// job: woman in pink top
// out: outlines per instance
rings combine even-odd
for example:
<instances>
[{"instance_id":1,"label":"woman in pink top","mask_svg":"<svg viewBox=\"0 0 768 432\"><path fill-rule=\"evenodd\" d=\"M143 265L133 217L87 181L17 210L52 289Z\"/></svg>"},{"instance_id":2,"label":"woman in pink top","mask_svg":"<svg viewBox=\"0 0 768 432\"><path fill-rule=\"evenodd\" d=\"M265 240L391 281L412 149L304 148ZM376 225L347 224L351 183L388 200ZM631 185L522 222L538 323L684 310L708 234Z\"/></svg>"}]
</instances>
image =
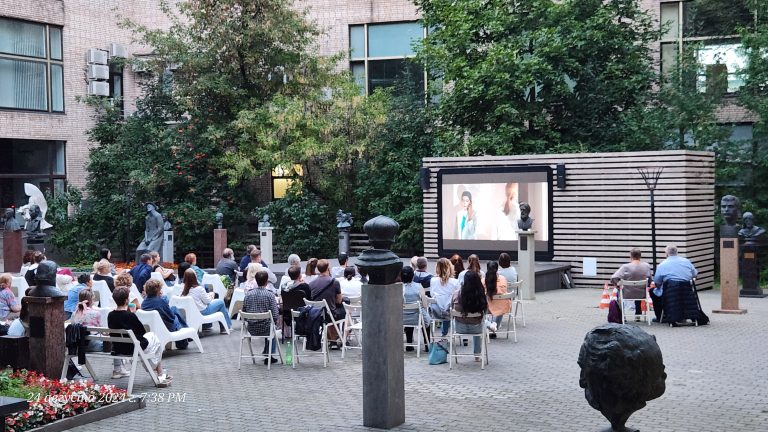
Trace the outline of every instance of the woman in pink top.
<instances>
[{"instance_id":1,"label":"woman in pink top","mask_svg":"<svg viewBox=\"0 0 768 432\"><path fill-rule=\"evenodd\" d=\"M485 275L484 282L488 299L488 309L494 318L494 323L489 326L491 330L490 338L496 338L495 330L500 326L504 315L510 313L512 303L511 299L499 300L493 300L494 295L506 294L508 291L508 283L505 277L498 274L499 264L495 261L489 261L487 264L487 271Z\"/></svg>"}]
</instances>

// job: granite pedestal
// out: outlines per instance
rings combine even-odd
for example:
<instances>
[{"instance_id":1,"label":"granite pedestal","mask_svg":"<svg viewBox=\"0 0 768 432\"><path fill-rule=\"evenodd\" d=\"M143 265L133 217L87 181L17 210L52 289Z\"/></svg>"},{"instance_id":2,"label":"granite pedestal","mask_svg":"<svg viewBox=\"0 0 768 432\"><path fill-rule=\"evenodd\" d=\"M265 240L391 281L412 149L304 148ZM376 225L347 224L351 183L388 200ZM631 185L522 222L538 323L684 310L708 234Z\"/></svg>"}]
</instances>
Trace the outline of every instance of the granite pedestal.
<instances>
[{"instance_id":1,"label":"granite pedestal","mask_svg":"<svg viewBox=\"0 0 768 432\"><path fill-rule=\"evenodd\" d=\"M522 281L520 293L522 300L535 300L536 273L535 256L535 242L534 238L536 231L532 230L516 230L519 238L518 245L519 245L518 262L518 279Z\"/></svg>"},{"instance_id":2,"label":"granite pedestal","mask_svg":"<svg viewBox=\"0 0 768 432\"><path fill-rule=\"evenodd\" d=\"M214 268L222 258L223 249L227 248L227 229L214 229L213 236L213 240Z\"/></svg>"},{"instance_id":3,"label":"granite pedestal","mask_svg":"<svg viewBox=\"0 0 768 432\"><path fill-rule=\"evenodd\" d=\"M63 305L67 297L35 297L27 296L22 299L27 305L29 313L29 344L30 368L50 378L60 377L64 359L65 339L64 323L65 319Z\"/></svg>"},{"instance_id":4,"label":"granite pedestal","mask_svg":"<svg viewBox=\"0 0 768 432\"><path fill-rule=\"evenodd\" d=\"M3 231L3 256L4 272L17 273L21 269L23 256L22 231Z\"/></svg>"},{"instance_id":5,"label":"granite pedestal","mask_svg":"<svg viewBox=\"0 0 768 432\"><path fill-rule=\"evenodd\" d=\"M721 238L720 243L720 279L721 301L721 308L713 310L714 313L744 314L747 310L739 308L739 290L738 286L739 266L739 257L738 238Z\"/></svg>"}]
</instances>

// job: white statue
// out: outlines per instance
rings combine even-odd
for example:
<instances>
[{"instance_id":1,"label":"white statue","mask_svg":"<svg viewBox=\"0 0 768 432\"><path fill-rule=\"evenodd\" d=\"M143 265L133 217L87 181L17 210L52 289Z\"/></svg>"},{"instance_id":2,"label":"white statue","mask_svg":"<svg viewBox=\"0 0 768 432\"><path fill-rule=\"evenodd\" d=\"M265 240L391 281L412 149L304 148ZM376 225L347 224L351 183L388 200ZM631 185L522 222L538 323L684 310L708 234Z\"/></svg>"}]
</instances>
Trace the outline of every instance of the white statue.
<instances>
[{"instance_id":1,"label":"white statue","mask_svg":"<svg viewBox=\"0 0 768 432\"><path fill-rule=\"evenodd\" d=\"M25 194L30 197L28 204L21 207L18 210L27 222L29 232L29 224L35 219L35 215L31 214L30 210L34 204L36 205L40 213L39 217L41 218L39 228L40 232L41 231L54 227L44 219L48 209L47 202L42 192L34 185L29 183L25 183L24 188Z\"/></svg>"}]
</instances>

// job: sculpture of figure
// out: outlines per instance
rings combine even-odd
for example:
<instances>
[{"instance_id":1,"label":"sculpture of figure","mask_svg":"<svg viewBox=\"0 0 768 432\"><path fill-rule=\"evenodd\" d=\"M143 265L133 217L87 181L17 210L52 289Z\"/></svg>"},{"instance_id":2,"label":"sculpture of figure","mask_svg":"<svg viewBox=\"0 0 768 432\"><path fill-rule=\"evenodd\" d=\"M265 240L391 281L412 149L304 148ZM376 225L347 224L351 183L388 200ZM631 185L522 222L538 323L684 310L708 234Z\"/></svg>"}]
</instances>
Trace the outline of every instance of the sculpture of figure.
<instances>
[{"instance_id":1,"label":"sculpture of figure","mask_svg":"<svg viewBox=\"0 0 768 432\"><path fill-rule=\"evenodd\" d=\"M223 228L223 221L224 217L223 213L219 211L215 215L215 221L219 230Z\"/></svg>"},{"instance_id":2,"label":"sculpture of figure","mask_svg":"<svg viewBox=\"0 0 768 432\"><path fill-rule=\"evenodd\" d=\"M59 290L56 285L56 279L58 268L57 264L53 261L45 260L40 262L35 273L35 286L32 286L28 295L32 297L62 297L67 295Z\"/></svg>"},{"instance_id":3,"label":"sculpture of figure","mask_svg":"<svg viewBox=\"0 0 768 432\"><path fill-rule=\"evenodd\" d=\"M146 204L147 215L145 218L145 231L144 238L137 247L137 254L144 251L154 251L158 252L162 249L164 223L162 215L157 211L157 207L154 203L150 202Z\"/></svg>"},{"instance_id":4,"label":"sculpture of figure","mask_svg":"<svg viewBox=\"0 0 768 432\"><path fill-rule=\"evenodd\" d=\"M520 210L520 218L518 221L518 228L521 230L531 230L534 220L530 215L531 209L530 205L526 202L521 202L519 206Z\"/></svg>"},{"instance_id":5,"label":"sculpture of figure","mask_svg":"<svg viewBox=\"0 0 768 432\"><path fill-rule=\"evenodd\" d=\"M43 219L41 210L37 204L30 204L27 209L27 212L29 219L26 224L25 228L27 232L28 238L33 239L38 239L44 236L41 228Z\"/></svg>"},{"instance_id":6,"label":"sculpture of figure","mask_svg":"<svg viewBox=\"0 0 768 432\"><path fill-rule=\"evenodd\" d=\"M347 229L351 228L353 221L351 213L346 213L339 209L336 214L337 224L337 229Z\"/></svg>"},{"instance_id":7,"label":"sculpture of figure","mask_svg":"<svg viewBox=\"0 0 768 432\"><path fill-rule=\"evenodd\" d=\"M42 236L42 231L43 231L52 227L52 225L45 220L48 209L47 202L42 192L34 185L26 182L24 185L25 194L29 197L29 203L19 208L19 212L23 214L25 219L29 221L32 218L30 214L32 205L36 205L40 214L39 219L39 226L40 236Z\"/></svg>"},{"instance_id":8,"label":"sculpture of figure","mask_svg":"<svg viewBox=\"0 0 768 432\"><path fill-rule=\"evenodd\" d=\"M585 391L585 396L590 406L599 411L611 422L611 431L634 431L625 427L626 420L636 411L645 407L646 402L664 395L666 375L661 351L654 336L648 334L636 326L608 323L597 327L588 332L579 353L578 363L581 368L579 384Z\"/></svg>"},{"instance_id":9,"label":"sculpture of figure","mask_svg":"<svg viewBox=\"0 0 768 432\"><path fill-rule=\"evenodd\" d=\"M271 226L269 222L270 219L268 214L264 214L258 225L261 228L268 228Z\"/></svg>"},{"instance_id":10,"label":"sculpture of figure","mask_svg":"<svg viewBox=\"0 0 768 432\"><path fill-rule=\"evenodd\" d=\"M21 227L16 219L16 215L15 209L9 208L4 211L4 230L13 232L14 231L20 231Z\"/></svg>"},{"instance_id":11,"label":"sculpture of figure","mask_svg":"<svg viewBox=\"0 0 768 432\"><path fill-rule=\"evenodd\" d=\"M724 224L720 228L721 237L729 238L737 236L738 229L737 222L741 212L741 208L739 199L732 195L726 195L721 198L720 209L721 214L724 220Z\"/></svg>"},{"instance_id":12,"label":"sculpture of figure","mask_svg":"<svg viewBox=\"0 0 768 432\"><path fill-rule=\"evenodd\" d=\"M739 230L738 235L744 239L746 243L756 243L763 234L765 234L765 229L754 225L754 215L750 212L745 212L742 217L743 224L743 228Z\"/></svg>"}]
</instances>

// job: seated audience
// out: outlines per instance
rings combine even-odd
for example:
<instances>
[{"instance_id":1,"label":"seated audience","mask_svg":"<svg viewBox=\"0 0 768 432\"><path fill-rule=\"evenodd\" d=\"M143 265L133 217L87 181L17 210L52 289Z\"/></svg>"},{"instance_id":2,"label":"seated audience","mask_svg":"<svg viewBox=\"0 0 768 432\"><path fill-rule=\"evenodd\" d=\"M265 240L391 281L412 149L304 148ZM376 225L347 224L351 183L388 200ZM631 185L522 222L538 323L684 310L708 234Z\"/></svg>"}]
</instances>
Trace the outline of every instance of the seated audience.
<instances>
[{"instance_id":1,"label":"seated audience","mask_svg":"<svg viewBox=\"0 0 768 432\"><path fill-rule=\"evenodd\" d=\"M29 323L29 316L27 304L23 303L21 306L18 317L11 322L7 332L7 336L24 336L28 335ZM25 295L28 295L30 289L27 290Z\"/></svg>"},{"instance_id":2,"label":"seated audience","mask_svg":"<svg viewBox=\"0 0 768 432\"><path fill-rule=\"evenodd\" d=\"M335 279L339 282L341 290L343 296L348 298L351 297L361 297L361 292L362 284L359 279L355 279L356 272L354 267L345 267L342 277L338 277Z\"/></svg>"},{"instance_id":3,"label":"seated audience","mask_svg":"<svg viewBox=\"0 0 768 432\"><path fill-rule=\"evenodd\" d=\"M611 276L611 284L616 285L618 284L620 280L633 281L645 280L648 281L652 278L652 269L650 264L641 260L641 250L637 248L633 248L630 252L630 262L621 265L619 269ZM642 312L642 301L635 301L635 314L638 315ZM622 309L625 305L621 305Z\"/></svg>"},{"instance_id":4,"label":"seated audience","mask_svg":"<svg viewBox=\"0 0 768 432\"><path fill-rule=\"evenodd\" d=\"M340 278L344 276L344 273L347 267L348 258L348 254L344 253L338 254L338 258L339 266L334 266L331 270L331 277L336 278Z\"/></svg>"},{"instance_id":5,"label":"seated audience","mask_svg":"<svg viewBox=\"0 0 768 432\"><path fill-rule=\"evenodd\" d=\"M452 277L457 278L458 281L459 274L465 270L463 259L460 254L455 254L451 256L450 261L453 267L453 273Z\"/></svg>"},{"instance_id":6,"label":"seated audience","mask_svg":"<svg viewBox=\"0 0 768 432\"><path fill-rule=\"evenodd\" d=\"M307 262L305 272L302 277L303 281L309 284L317 277L317 268L318 258L310 258Z\"/></svg>"},{"instance_id":7,"label":"seated audience","mask_svg":"<svg viewBox=\"0 0 768 432\"><path fill-rule=\"evenodd\" d=\"M250 257L250 253L257 247L254 245L248 245L246 249L245 255L241 258L239 266L239 270L242 274L242 275L237 283L242 283L246 280L247 265L251 263Z\"/></svg>"},{"instance_id":8,"label":"seated audience","mask_svg":"<svg viewBox=\"0 0 768 432\"><path fill-rule=\"evenodd\" d=\"M205 273L206 272L197 266L197 261L195 253L188 253L185 257L185 262L189 264L191 269L193 270L198 280L198 284L202 284Z\"/></svg>"},{"instance_id":9,"label":"seated audience","mask_svg":"<svg viewBox=\"0 0 768 432\"><path fill-rule=\"evenodd\" d=\"M115 265L111 262L112 257L111 252L108 248L102 248L100 252L100 260L107 260L110 264L110 272L112 276L116 275L116 269Z\"/></svg>"},{"instance_id":10,"label":"seated audience","mask_svg":"<svg viewBox=\"0 0 768 432\"><path fill-rule=\"evenodd\" d=\"M479 258L476 254L471 254L467 260L467 269L460 272L457 278L461 286L464 281L464 276L468 271L472 271L479 274L481 278L484 278L484 274L481 269Z\"/></svg>"},{"instance_id":11,"label":"seated audience","mask_svg":"<svg viewBox=\"0 0 768 432\"><path fill-rule=\"evenodd\" d=\"M292 279L287 272L281 277L280 283L278 287L281 292L285 290L288 286L292 284ZM300 257L295 254L290 254L287 261L288 263L288 268L295 266L300 266Z\"/></svg>"},{"instance_id":12,"label":"seated audience","mask_svg":"<svg viewBox=\"0 0 768 432\"><path fill-rule=\"evenodd\" d=\"M142 301L141 309L147 311L157 311L162 319L167 329L172 332L177 331L188 326L182 317L175 306L171 306L160 296L162 289L162 283L155 279L151 279L145 283L145 292L147 297ZM177 340L175 344L178 349L183 349L187 348L189 340Z\"/></svg>"},{"instance_id":13,"label":"seated audience","mask_svg":"<svg viewBox=\"0 0 768 432\"><path fill-rule=\"evenodd\" d=\"M172 269L166 269L161 265L159 252L154 251L149 252L150 257L150 261L149 263L152 268L152 272L157 272L163 279L166 286L173 286L177 279Z\"/></svg>"},{"instance_id":14,"label":"seated audience","mask_svg":"<svg viewBox=\"0 0 768 432\"><path fill-rule=\"evenodd\" d=\"M122 286L117 286L113 293L113 299L117 306L115 310L111 311L108 315L108 327L111 329L119 329L132 330L140 344L141 348L147 356L151 366L152 366L163 384L167 385L171 382L171 377L164 373L161 364L162 355L164 348L158 337L152 332L146 332L144 326L134 314L128 310L129 296L129 289ZM112 353L122 355L132 355L135 348L130 344L116 342L112 344ZM130 371L116 366L113 371L113 378L119 378L130 375Z\"/></svg>"},{"instance_id":15,"label":"seated audience","mask_svg":"<svg viewBox=\"0 0 768 432\"><path fill-rule=\"evenodd\" d=\"M25 275L28 269L33 265L34 261L34 256L35 250L30 249L26 251L23 255L23 263L19 273L21 275Z\"/></svg>"},{"instance_id":16,"label":"seated audience","mask_svg":"<svg viewBox=\"0 0 768 432\"><path fill-rule=\"evenodd\" d=\"M658 265L654 279L656 288L650 291L656 317L655 321L661 321L663 311L665 322L677 325L688 319L696 320L703 319L709 320L699 308L696 296L692 289L691 281L697 276L697 270L691 261L678 255L678 248L674 245L667 245L666 250L667 258Z\"/></svg>"},{"instance_id":17,"label":"seated audience","mask_svg":"<svg viewBox=\"0 0 768 432\"><path fill-rule=\"evenodd\" d=\"M96 265L96 273L93 277L93 281L105 281L111 292L115 292L114 291L115 286L113 277L110 271L110 263L105 259L101 259Z\"/></svg>"},{"instance_id":18,"label":"seated audience","mask_svg":"<svg viewBox=\"0 0 768 432\"><path fill-rule=\"evenodd\" d=\"M273 322L276 326L279 314L277 302L274 294L266 289L268 284L268 273L263 270L259 270L255 277L257 288L248 291L243 302L242 311L248 313L254 313L271 312ZM249 321L247 325L248 331L252 336L265 336L270 334L270 322L263 320L257 320L255 321ZM277 345L277 338L272 340L271 349L269 343L266 339L263 354L275 354ZM279 360L271 356L263 360L266 366L270 362L275 363ZM249 268L259 265L255 263L250 263Z\"/></svg>"},{"instance_id":19,"label":"seated audience","mask_svg":"<svg viewBox=\"0 0 768 432\"><path fill-rule=\"evenodd\" d=\"M487 264L487 272L484 278L484 284L488 299L488 309L493 317L494 321L489 327L491 331L490 338L494 339L497 337L495 332L501 324L504 315L511 311L512 303L512 299L498 300L492 299L496 295L506 294L508 291L508 283L505 277L498 273L499 264L495 261L489 261Z\"/></svg>"},{"instance_id":20,"label":"seated audience","mask_svg":"<svg viewBox=\"0 0 768 432\"><path fill-rule=\"evenodd\" d=\"M229 248L225 248L222 253L222 257L217 264L215 270L218 275L225 276L229 277L231 283L234 284L236 283L236 272L239 268L239 264L234 261L234 251Z\"/></svg>"},{"instance_id":21,"label":"seated audience","mask_svg":"<svg viewBox=\"0 0 768 432\"><path fill-rule=\"evenodd\" d=\"M69 320L77 308L78 302L83 301L79 299L79 292L84 289L92 289L92 282L89 274L82 274L77 277L78 284L67 292L68 297L64 304L65 316Z\"/></svg>"},{"instance_id":22,"label":"seated audience","mask_svg":"<svg viewBox=\"0 0 768 432\"><path fill-rule=\"evenodd\" d=\"M185 273L187 269L191 268L190 264L184 261L184 262L179 263L177 267L177 283L183 284L183 278Z\"/></svg>"},{"instance_id":23,"label":"seated audience","mask_svg":"<svg viewBox=\"0 0 768 432\"><path fill-rule=\"evenodd\" d=\"M403 325L417 325L419 313L423 318L426 331L429 337L430 319L426 309L423 305L425 295L423 286L421 284L414 282L414 270L410 267L405 265L400 274L403 285L403 298L404 304L419 303L419 310L403 310ZM414 327L406 327L405 331L407 343L413 343ZM408 346L405 351L413 351L415 347ZM428 339L424 344L428 344Z\"/></svg>"},{"instance_id":24,"label":"seated audience","mask_svg":"<svg viewBox=\"0 0 768 432\"><path fill-rule=\"evenodd\" d=\"M256 276L258 272L262 270L261 264L250 262L246 269L246 281L239 286L247 293L249 291L258 287L258 284L256 280Z\"/></svg>"},{"instance_id":25,"label":"seated audience","mask_svg":"<svg viewBox=\"0 0 768 432\"><path fill-rule=\"evenodd\" d=\"M311 300L314 301L326 300L327 303L334 320L340 320L344 318L346 314L343 304L343 298L338 280L334 279L330 276L329 261L322 259L317 262L317 271L320 273L309 285L311 292Z\"/></svg>"},{"instance_id":26,"label":"seated audience","mask_svg":"<svg viewBox=\"0 0 768 432\"><path fill-rule=\"evenodd\" d=\"M416 261L416 270L414 273L413 282L420 284L426 289L428 289L433 275L428 272L427 268L428 264L428 260L424 257L418 257Z\"/></svg>"},{"instance_id":27,"label":"seated audience","mask_svg":"<svg viewBox=\"0 0 768 432\"><path fill-rule=\"evenodd\" d=\"M487 299L484 287L479 273L469 270L465 277L465 282L460 289L455 292L452 299L452 306L454 310L462 314L462 317L456 317L456 333L482 333L484 322L484 315L487 309ZM480 336L473 336L473 351L475 355L475 361L480 361L481 347L482 342ZM481 313L481 316L471 318L465 316L472 313Z\"/></svg>"},{"instance_id":28,"label":"seated audience","mask_svg":"<svg viewBox=\"0 0 768 432\"><path fill-rule=\"evenodd\" d=\"M301 269L298 265L294 265L289 268L287 272L289 278L291 282L286 287L281 290L282 293L293 291L295 290L300 291L304 294L304 298L308 299L311 298L311 291L308 284L304 282L301 278L302 276Z\"/></svg>"},{"instance_id":29,"label":"seated audience","mask_svg":"<svg viewBox=\"0 0 768 432\"><path fill-rule=\"evenodd\" d=\"M504 252L499 255L498 263L499 267L498 274L504 276L508 282L518 282L518 275L516 270L511 264L511 258L509 254Z\"/></svg>"},{"instance_id":30,"label":"seated audience","mask_svg":"<svg viewBox=\"0 0 768 432\"><path fill-rule=\"evenodd\" d=\"M21 309L21 305L12 290L12 283L13 279L11 273L0 274L0 321L10 321L19 317Z\"/></svg>"},{"instance_id":31,"label":"seated audience","mask_svg":"<svg viewBox=\"0 0 768 432\"><path fill-rule=\"evenodd\" d=\"M432 316L436 318L449 318L448 312L450 308L452 296L459 289L459 281L453 277L455 267L447 258L440 258L436 265L436 276L431 279L430 284L430 296L436 300L436 304L431 305ZM442 337L447 336L450 326L450 319L442 319Z\"/></svg>"},{"instance_id":32,"label":"seated audience","mask_svg":"<svg viewBox=\"0 0 768 432\"><path fill-rule=\"evenodd\" d=\"M210 315L216 312L222 312L225 318L229 331L232 327L231 320L223 299L214 299L214 293L207 293L205 289L198 282L194 269L190 268L185 271L183 279L184 287L181 295L191 297L194 301L196 306L203 315ZM220 322L220 333L227 333L227 330Z\"/></svg>"},{"instance_id":33,"label":"seated audience","mask_svg":"<svg viewBox=\"0 0 768 432\"><path fill-rule=\"evenodd\" d=\"M28 268L24 275L24 277L30 287L36 285L35 280L36 272L37 268L42 261L46 260L46 256L40 251L35 251L33 254L33 262Z\"/></svg>"}]
</instances>

